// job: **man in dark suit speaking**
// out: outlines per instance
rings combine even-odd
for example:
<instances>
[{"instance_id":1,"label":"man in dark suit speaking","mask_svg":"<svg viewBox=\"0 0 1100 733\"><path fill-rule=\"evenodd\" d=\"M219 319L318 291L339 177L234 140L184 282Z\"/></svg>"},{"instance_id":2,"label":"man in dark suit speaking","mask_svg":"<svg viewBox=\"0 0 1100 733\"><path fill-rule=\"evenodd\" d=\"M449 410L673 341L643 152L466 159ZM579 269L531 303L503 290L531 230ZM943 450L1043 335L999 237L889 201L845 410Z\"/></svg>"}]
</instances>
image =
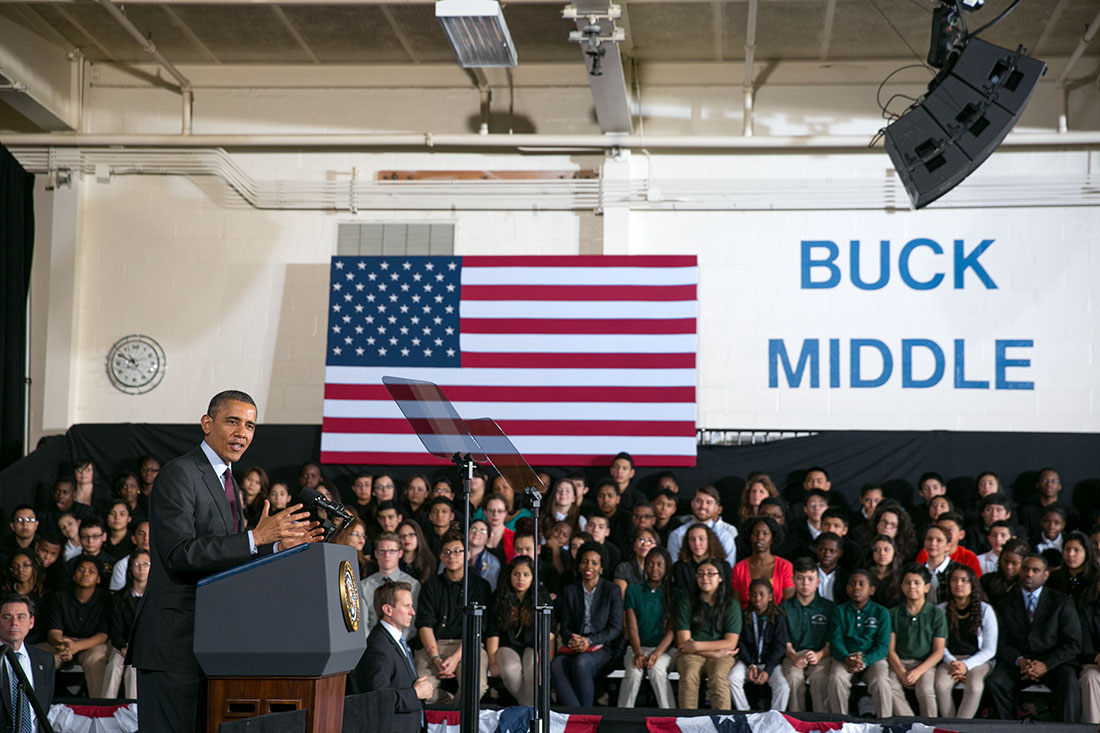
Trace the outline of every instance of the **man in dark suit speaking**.
<instances>
[{"instance_id":1,"label":"man in dark suit speaking","mask_svg":"<svg viewBox=\"0 0 1100 733\"><path fill-rule=\"evenodd\" d=\"M396 733L415 733L425 728L424 701L433 696L434 686L426 677L417 678L412 654L401 632L412 625L415 612L412 601L410 584L403 582L386 582L376 589L373 602L380 621L368 636L366 650L355 672L361 689L367 692L391 688L395 694L392 730Z\"/></svg>"},{"instance_id":2,"label":"man in dark suit speaking","mask_svg":"<svg viewBox=\"0 0 1100 733\"><path fill-rule=\"evenodd\" d=\"M1044 586L1049 574L1047 560L1040 554L1029 554L1024 557L1020 571L1021 588L1001 600L996 609L1000 625L998 640L997 666L986 682L994 716L1003 719L1013 719L1016 705L1014 691L1032 684L1043 684L1051 689L1062 722L1076 723L1081 719L1080 691L1077 679L1076 658L1081 648L1081 625L1073 601L1069 596Z\"/></svg>"},{"instance_id":3,"label":"man in dark suit speaking","mask_svg":"<svg viewBox=\"0 0 1100 733\"><path fill-rule=\"evenodd\" d=\"M321 530L309 522L299 503L271 517L267 501L255 529L244 531L241 494L232 475L232 467L250 445L256 427L257 409L252 397L240 391L225 391L214 396L200 422L205 438L197 448L165 465L156 478L149 500L149 513L152 563L147 589L138 605L131 647L133 664L138 670L138 704L139 726L142 731L193 733L201 728L204 716L205 680L193 652L196 584L203 577L247 562L253 558L317 539Z\"/></svg>"},{"instance_id":4,"label":"man in dark suit speaking","mask_svg":"<svg viewBox=\"0 0 1100 733\"><path fill-rule=\"evenodd\" d=\"M53 655L43 650L23 644L25 638L35 624L35 608L32 600L23 595L9 594L0 598L0 642L11 647L16 654L27 678L31 684L43 710L48 711L52 701L54 685L55 665ZM13 730L15 715L13 708L14 692L13 684L16 679L8 662L4 661L0 665L2 672L0 676L0 696L3 700L3 713L0 717L0 729ZM37 730L36 716L28 699L23 704L21 730L32 731Z\"/></svg>"}]
</instances>

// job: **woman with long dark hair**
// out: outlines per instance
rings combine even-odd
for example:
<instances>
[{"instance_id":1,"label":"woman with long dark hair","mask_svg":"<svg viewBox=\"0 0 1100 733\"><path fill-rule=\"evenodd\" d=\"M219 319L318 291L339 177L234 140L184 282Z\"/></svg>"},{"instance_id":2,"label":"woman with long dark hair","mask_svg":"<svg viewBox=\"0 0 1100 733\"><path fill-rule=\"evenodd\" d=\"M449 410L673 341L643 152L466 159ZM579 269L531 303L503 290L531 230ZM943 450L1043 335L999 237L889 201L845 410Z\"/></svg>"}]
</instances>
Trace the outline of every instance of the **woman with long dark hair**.
<instances>
[{"instance_id":1,"label":"woman with long dark hair","mask_svg":"<svg viewBox=\"0 0 1100 733\"><path fill-rule=\"evenodd\" d=\"M736 660L738 641L742 626L741 611L731 594L723 566L713 560L703 560L697 568L695 592L679 599L676 613L677 668L679 675L679 708L698 709L700 681L705 674L711 707L718 710L730 710L731 698L728 676Z\"/></svg>"},{"instance_id":2,"label":"woman with long dark hair","mask_svg":"<svg viewBox=\"0 0 1100 733\"><path fill-rule=\"evenodd\" d=\"M574 482L566 478L560 478L555 480L549 494L548 510L544 509L540 517L540 539L548 538L553 527L559 522L566 522L571 526L572 534L576 534L584 530L587 519L580 514L580 506L576 500L577 494Z\"/></svg>"},{"instance_id":3,"label":"woman with long dark hair","mask_svg":"<svg viewBox=\"0 0 1100 733\"><path fill-rule=\"evenodd\" d=\"M902 505L894 499L884 499L877 506L868 523L867 537L873 537L882 533L893 538L900 561L903 565L915 559L918 551L917 537L911 517Z\"/></svg>"},{"instance_id":4,"label":"woman with long dark hair","mask_svg":"<svg viewBox=\"0 0 1100 733\"><path fill-rule=\"evenodd\" d=\"M998 623L994 610L984 599L984 594L976 573L969 566L959 564L953 567L948 578L950 597L939 606L945 611L948 623L948 637L942 663L936 668L934 684L939 715L949 718L973 718L978 708L984 688L984 680L990 670L997 651L998 635ZM961 703L956 711L952 691L957 683L964 683L964 691Z\"/></svg>"},{"instance_id":5,"label":"woman with long dark hair","mask_svg":"<svg viewBox=\"0 0 1100 733\"><path fill-rule=\"evenodd\" d=\"M119 686L123 683L125 698L136 699L137 676L135 667L123 665L136 613L136 607L146 589L151 563L150 552L139 549L129 554L126 585L113 595L108 618L108 635L111 642L103 684L103 697L112 698L118 694Z\"/></svg>"},{"instance_id":6,"label":"woman with long dark hair","mask_svg":"<svg viewBox=\"0 0 1100 733\"><path fill-rule=\"evenodd\" d=\"M672 569L672 579L677 597L688 597L696 590L696 575L699 564L706 560L713 560L721 565L724 579L730 578L731 569L725 559L726 554L717 535L704 524L695 522L688 530L681 545L679 555Z\"/></svg>"},{"instance_id":7,"label":"woman with long dark hair","mask_svg":"<svg viewBox=\"0 0 1100 733\"><path fill-rule=\"evenodd\" d=\"M343 526L337 536L333 539L333 543L352 547L356 552L358 563L359 578L365 578L369 560L368 554L364 552L367 545L366 525L363 520L353 515L352 521Z\"/></svg>"},{"instance_id":8,"label":"woman with long dark hair","mask_svg":"<svg viewBox=\"0 0 1100 733\"><path fill-rule=\"evenodd\" d=\"M1080 531L1072 531L1064 541L1062 550L1063 562L1062 566L1051 573L1047 585L1051 588L1070 595L1079 609L1096 599L1098 594L1097 582L1098 578L1097 560L1094 547L1088 536Z\"/></svg>"},{"instance_id":9,"label":"woman with long dark hair","mask_svg":"<svg viewBox=\"0 0 1100 733\"><path fill-rule=\"evenodd\" d=\"M874 579L875 591L871 600L889 609L903 602L899 585L902 563L893 538L886 535L880 534L873 537L867 552L864 567L869 569Z\"/></svg>"},{"instance_id":10,"label":"woman with long dark hair","mask_svg":"<svg viewBox=\"0 0 1100 733\"><path fill-rule=\"evenodd\" d=\"M27 596L34 602L37 608L41 609L45 591L44 587L45 573L32 549L17 551L11 556L3 585L3 592ZM42 623L41 636L45 637L45 622Z\"/></svg>"},{"instance_id":11,"label":"woman with long dark hair","mask_svg":"<svg viewBox=\"0 0 1100 733\"><path fill-rule=\"evenodd\" d=\"M266 472L261 466L249 466L240 479L240 486L243 509L243 515L246 524L246 528L251 529L255 528L262 513L264 502L268 497L271 483Z\"/></svg>"},{"instance_id":12,"label":"woman with long dark hair","mask_svg":"<svg viewBox=\"0 0 1100 733\"><path fill-rule=\"evenodd\" d=\"M1003 546L996 571L982 576L980 582L984 594L990 605L996 607L1002 598L1019 589L1020 585L1019 571L1022 565L1023 557L1031 551L1027 542L1017 539L1011 539Z\"/></svg>"},{"instance_id":13,"label":"woman with long dark hair","mask_svg":"<svg viewBox=\"0 0 1100 733\"><path fill-rule=\"evenodd\" d=\"M438 560L429 548L423 532L418 522L405 518L398 526L397 533L401 541L402 557L400 564L400 569L416 578L422 583L426 583L428 579L437 574L438 568Z\"/></svg>"},{"instance_id":14,"label":"woman with long dark hair","mask_svg":"<svg viewBox=\"0 0 1100 733\"><path fill-rule=\"evenodd\" d=\"M531 590L534 586L533 565L532 559L526 556L516 556L506 568L493 598L492 606L488 614L485 638L489 675L503 679L505 687L521 706L534 705L535 655L534 605ZM548 603L549 599L544 589L539 587L539 604ZM551 633L551 655L554 648L554 637Z\"/></svg>"},{"instance_id":15,"label":"woman with long dark hair","mask_svg":"<svg viewBox=\"0 0 1100 733\"><path fill-rule=\"evenodd\" d=\"M650 549L644 559L645 580L641 583L628 585L625 593L624 610L624 634L627 645L623 664L625 672L618 699L618 707L633 708L643 677L648 675L660 708L672 708L675 704L672 689L667 677L668 670L674 659L669 650L674 640L673 627L674 600L673 585L670 579L671 557L665 548L656 546Z\"/></svg>"}]
</instances>

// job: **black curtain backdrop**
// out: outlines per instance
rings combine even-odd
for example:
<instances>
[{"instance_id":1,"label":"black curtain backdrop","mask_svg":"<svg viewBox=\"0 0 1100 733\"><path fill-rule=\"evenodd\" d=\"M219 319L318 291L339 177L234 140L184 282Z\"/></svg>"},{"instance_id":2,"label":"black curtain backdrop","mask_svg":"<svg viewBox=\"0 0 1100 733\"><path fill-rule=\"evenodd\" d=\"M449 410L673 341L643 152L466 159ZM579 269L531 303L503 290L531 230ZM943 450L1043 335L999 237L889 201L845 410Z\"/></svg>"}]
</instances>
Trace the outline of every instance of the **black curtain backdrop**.
<instances>
[{"instance_id":1,"label":"black curtain backdrop","mask_svg":"<svg viewBox=\"0 0 1100 733\"><path fill-rule=\"evenodd\" d=\"M34 240L33 194L34 176L26 172L6 148L0 145L0 467L8 466L23 456L25 412L25 365L27 300Z\"/></svg>"},{"instance_id":2,"label":"black curtain backdrop","mask_svg":"<svg viewBox=\"0 0 1100 733\"><path fill-rule=\"evenodd\" d=\"M787 498L798 498L805 469L817 465L828 468L835 491L842 492L854 507L863 483L883 484L885 493L911 506L920 474L935 470L947 479L950 498L965 508L972 502L977 474L987 470L995 471L1018 504L1031 500L1038 470L1049 465L1061 473L1064 500L1073 502L1085 521L1100 509L1100 436L1093 434L839 431L751 446L699 446L697 466L674 471L683 490L690 491L704 483L718 487L727 518L733 519L746 475L755 470L767 471ZM66 435L46 438L32 454L0 473L0 501L5 517L17 504L44 500L54 479L62 472L71 473L73 460L90 457L102 478L109 482L122 471L136 471L139 457L149 453L164 462L193 448L203 438L198 425L90 424L73 426ZM263 466L273 480L287 480L294 492L299 467L319 455L320 425L260 425L250 448L234 471L239 475L250 465ZM324 465L321 473L348 497L355 472L386 467L368 466ZM394 467L393 473L399 482L415 473L436 474L439 468ZM636 481L643 490L653 485L660 468L639 469ZM583 469L591 484L607 472L592 467ZM552 467L551 474L565 474L565 468ZM457 470L444 470L457 482Z\"/></svg>"}]
</instances>

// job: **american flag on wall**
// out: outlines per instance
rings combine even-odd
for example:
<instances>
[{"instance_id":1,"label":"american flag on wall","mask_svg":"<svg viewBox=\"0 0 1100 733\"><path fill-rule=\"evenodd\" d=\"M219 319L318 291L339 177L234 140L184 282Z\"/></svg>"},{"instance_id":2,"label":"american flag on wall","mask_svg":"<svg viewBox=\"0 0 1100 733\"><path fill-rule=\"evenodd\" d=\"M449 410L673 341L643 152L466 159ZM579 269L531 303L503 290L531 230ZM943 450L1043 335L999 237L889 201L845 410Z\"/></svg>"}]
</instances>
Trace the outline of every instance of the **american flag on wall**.
<instances>
[{"instance_id":1,"label":"american flag on wall","mask_svg":"<svg viewBox=\"0 0 1100 733\"><path fill-rule=\"evenodd\" d=\"M383 375L425 380L438 384L463 418L493 417L532 465L608 465L617 452L628 451L639 465L693 466L696 459L695 421L697 278L696 256L430 256L334 257L332 261L321 454L323 463L382 465L426 465L443 463L426 452L382 383Z\"/></svg>"}]
</instances>

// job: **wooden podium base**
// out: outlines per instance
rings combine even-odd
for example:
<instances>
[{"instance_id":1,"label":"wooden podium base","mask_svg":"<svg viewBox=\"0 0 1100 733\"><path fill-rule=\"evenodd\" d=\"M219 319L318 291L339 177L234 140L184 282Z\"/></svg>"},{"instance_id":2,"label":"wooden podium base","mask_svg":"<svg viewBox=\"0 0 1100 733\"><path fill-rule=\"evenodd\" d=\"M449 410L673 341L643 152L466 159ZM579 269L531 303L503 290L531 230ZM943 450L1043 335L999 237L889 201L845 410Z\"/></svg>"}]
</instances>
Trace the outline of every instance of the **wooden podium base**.
<instances>
[{"instance_id":1,"label":"wooden podium base","mask_svg":"<svg viewBox=\"0 0 1100 733\"><path fill-rule=\"evenodd\" d=\"M207 680L207 733L217 733L220 723L272 713L303 709L307 711L307 732L312 733L331 733L342 729L346 672L322 677L212 677Z\"/></svg>"}]
</instances>

